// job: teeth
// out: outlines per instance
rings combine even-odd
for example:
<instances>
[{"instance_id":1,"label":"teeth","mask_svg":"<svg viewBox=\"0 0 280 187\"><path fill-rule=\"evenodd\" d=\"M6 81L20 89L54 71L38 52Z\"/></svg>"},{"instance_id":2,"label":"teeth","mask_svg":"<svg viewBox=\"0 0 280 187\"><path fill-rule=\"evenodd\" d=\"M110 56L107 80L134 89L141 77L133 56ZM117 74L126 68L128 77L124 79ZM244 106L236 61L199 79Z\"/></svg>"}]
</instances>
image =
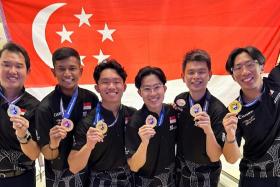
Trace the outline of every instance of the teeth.
<instances>
[{"instance_id":1,"label":"teeth","mask_svg":"<svg viewBox=\"0 0 280 187\"><path fill-rule=\"evenodd\" d=\"M65 79L64 82L71 83L72 81L72 79Z\"/></svg>"},{"instance_id":2,"label":"teeth","mask_svg":"<svg viewBox=\"0 0 280 187\"><path fill-rule=\"evenodd\" d=\"M14 81L18 79L15 77L8 77L8 80Z\"/></svg>"},{"instance_id":3,"label":"teeth","mask_svg":"<svg viewBox=\"0 0 280 187\"><path fill-rule=\"evenodd\" d=\"M252 80L252 77L248 77L250 78L243 79L243 82L248 82Z\"/></svg>"}]
</instances>

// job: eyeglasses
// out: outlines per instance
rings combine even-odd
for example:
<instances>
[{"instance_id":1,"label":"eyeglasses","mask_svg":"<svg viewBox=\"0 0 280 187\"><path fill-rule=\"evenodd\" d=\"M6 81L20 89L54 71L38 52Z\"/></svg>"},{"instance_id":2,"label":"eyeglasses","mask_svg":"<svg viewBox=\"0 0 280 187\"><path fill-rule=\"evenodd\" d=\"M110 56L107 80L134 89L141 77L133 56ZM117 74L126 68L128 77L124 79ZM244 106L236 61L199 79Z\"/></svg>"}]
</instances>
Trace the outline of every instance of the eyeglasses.
<instances>
[{"instance_id":1,"label":"eyeglasses","mask_svg":"<svg viewBox=\"0 0 280 187\"><path fill-rule=\"evenodd\" d=\"M146 93L159 92L161 88L163 88L164 85L160 83L156 84L155 84L151 86L144 86L139 89L144 93Z\"/></svg>"},{"instance_id":2,"label":"eyeglasses","mask_svg":"<svg viewBox=\"0 0 280 187\"><path fill-rule=\"evenodd\" d=\"M100 80L98 84L104 86L108 87L109 86L112 84L115 86L118 86L123 84L123 81L120 79L106 79L108 78Z\"/></svg>"},{"instance_id":3,"label":"eyeglasses","mask_svg":"<svg viewBox=\"0 0 280 187\"><path fill-rule=\"evenodd\" d=\"M241 73L241 72L243 68L243 66L248 70L250 71L255 69L253 68L255 68L258 61L256 60L250 60L248 61L247 61L241 64L238 64L232 67L231 70L233 73Z\"/></svg>"}]
</instances>

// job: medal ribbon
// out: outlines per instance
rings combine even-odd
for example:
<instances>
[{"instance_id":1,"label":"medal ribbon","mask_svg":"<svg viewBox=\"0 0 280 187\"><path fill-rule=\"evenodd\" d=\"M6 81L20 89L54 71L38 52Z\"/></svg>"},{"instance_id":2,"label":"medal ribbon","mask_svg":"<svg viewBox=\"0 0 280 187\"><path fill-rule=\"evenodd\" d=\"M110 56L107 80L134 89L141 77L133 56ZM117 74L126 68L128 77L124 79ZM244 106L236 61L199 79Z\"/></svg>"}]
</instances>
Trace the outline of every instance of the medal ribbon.
<instances>
[{"instance_id":1,"label":"medal ribbon","mask_svg":"<svg viewBox=\"0 0 280 187\"><path fill-rule=\"evenodd\" d=\"M262 95L265 91L265 86L262 91L261 96L260 94L257 98L250 102L245 104L243 101L242 97L240 96L242 95L239 96L238 101L243 105L241 106L248 107L253 106L255 104L259 101Z\"/></svg>"},{"instance_id":2,"label":"medal ribbon","mask_svg":"<svg viewBox=\"0 0 280 187\"><path fill-rule=\"evenodd\" d=\"M162 125L164 118L164 112L165 114L164 110L164 106L163 106L161 111L160 114L159 119L157 125L160 126Z\"/></svg>"},{"instance_id":3,"label":"medal ribbon","mask_svg":"<svg viewBox=\"0 0 280 187\"><path fill-rule=\"evenodd\" d=\"M100 112L101 109L100 102L99 102L96 107L95 110L96 112L95 117L93 121L93 125L96 126L96 125L100 120L104 120L101 114L101 110ZM110 127L114 126L117 121L119 116L119 112L118 112L116 117L114 121L114 122L107 126ZM121 109L121 105L120 107L119 111Z\"/></svg>"},{"instance_id":4,"label":"medal ribbon","mask_svg":"<svg viewBox=\"0 0 280 187\"><path fill-rule=\"evenodd\" d=\"M14 99L15 100L10 101L6 98L8 97L4 97L6 96L4 95L2 90L0 87L0 95L8 104L8 105L17 103L23 95L24 93Z\"/></svg>"},{"instance_id":5,"label":"medal ribbon","mask_svg":"<svg viewBox=\"0 0 280 187\"><path fill-rule=\"evenodd\" d=\"M66 111L64 110L62 98L60 100L60 109L63 115L63 118L69 119L72 111L75 105L78 95L78 87L77 87L74 92L68 105Z\"/></svg>"},{"instance_id":6,"label":"medal ribbon","mask_svg":"<svg viewBox=\"0 0 280 187\"><path fill-rule=\"evenodd\" d=\"M203 111L205 111L207 113L209 105L210 96L211 96L207 90L206 95L205 101L203 107ZM190 108L194 105L194 101L191 96L190 94L189 97L189 102Z\"/></svg>"}]
</instances>

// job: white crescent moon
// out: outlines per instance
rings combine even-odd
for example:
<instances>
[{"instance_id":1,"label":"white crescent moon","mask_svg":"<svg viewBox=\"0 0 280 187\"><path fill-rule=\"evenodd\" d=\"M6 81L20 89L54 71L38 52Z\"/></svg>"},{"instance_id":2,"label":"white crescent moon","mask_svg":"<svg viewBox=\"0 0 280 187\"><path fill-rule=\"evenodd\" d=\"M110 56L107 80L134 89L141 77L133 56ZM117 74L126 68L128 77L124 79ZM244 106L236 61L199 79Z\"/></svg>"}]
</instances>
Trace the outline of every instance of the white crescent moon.
<instances>
[{"instance_id":1,"label":"white crescent moon","mask_svg":"<svg viewBox=\"0 0 280 187\"><path fill-rule=\"evenodd\" d=\"M57 3L50 5L39 11L39 12L36 16L32 24L32 39L35 50L43 62L45 62L49 67L53 68L52 59L52 55L48 45L46 41L46 36L45 34L46 26L50 16L58 9L63 6L67 4L65 3Z\"/></svg>"}]
</instances>

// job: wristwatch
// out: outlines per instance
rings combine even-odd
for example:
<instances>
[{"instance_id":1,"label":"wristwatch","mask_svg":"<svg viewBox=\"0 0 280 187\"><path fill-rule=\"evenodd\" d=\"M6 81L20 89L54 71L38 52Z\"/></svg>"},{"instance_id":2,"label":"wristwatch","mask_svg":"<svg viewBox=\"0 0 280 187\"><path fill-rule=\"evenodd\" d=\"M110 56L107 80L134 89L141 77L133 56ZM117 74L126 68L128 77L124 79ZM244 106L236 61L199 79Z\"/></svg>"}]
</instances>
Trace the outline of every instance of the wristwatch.
<instances>
[{"instance_id":1,"label":"wristwatch","mask_svg":"<svg viewBox=\"0 0 280 187\"><path fill-rule=\"evenodd\" d=\"M22 137L17 136L17 138L21 145L22 144L27 144L30 140L32 137L29 131L27 130L25 135L26 136Z\"/></svg>"}]
</instances>

